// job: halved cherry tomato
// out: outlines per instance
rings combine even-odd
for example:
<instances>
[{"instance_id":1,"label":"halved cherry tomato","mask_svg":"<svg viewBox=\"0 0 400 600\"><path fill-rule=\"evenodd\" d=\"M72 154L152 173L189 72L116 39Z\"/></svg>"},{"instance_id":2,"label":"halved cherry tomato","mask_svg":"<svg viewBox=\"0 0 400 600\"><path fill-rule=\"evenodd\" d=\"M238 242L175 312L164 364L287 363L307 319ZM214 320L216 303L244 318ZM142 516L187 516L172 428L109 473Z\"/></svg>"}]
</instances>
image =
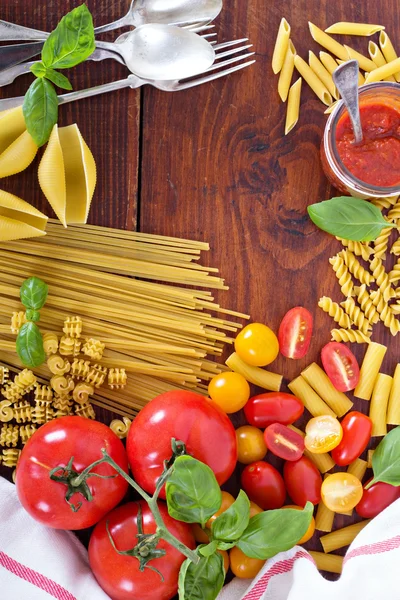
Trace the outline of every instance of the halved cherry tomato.
<instances>
[{"instance_id":1,"label":"halved cherry tomato","mask_svg":"<svg viewBox=\"0 0 400 600\"><path fill-rule=\"evenodd\" d=\"M235 340L235 349L240 358L249 365L262 367L272 363L276 358L279 352L279 343L277 338L273 331L268 327L260 323L253 323L246 326L237 336Z\"/></svg>"},{"instance_id":2,"label":"halved cherry tomato","mask_svg":"<svg viewBox=\"0 0 400 600\"><path fill-rule=\"evenodd\" d=\"M304 456L295 462L287 461L284 466L283 475L284 473L284 481L289 495L295 504L303 508L308 500L314 505L319 503L321 499L321 489L322 481L321 474L312 462Z\"/></svg>"},{"instance_id":3,"label":"halved cherry tomato","mask_svg":"<svg viewBox=\"0 0 400 600\"><path fill-rule=\"evenodd\" d=\"M290 394L279 392L271 392L258 395L251 398L247 403L244 408L245 415L248 422L252 425L261 428L265 428L272 424L277 423L288 425L293 423L302 416L304 410L304 406L301 400Z\"/></svg>"},{"instance_id":4,"label":"halved cherry tomato","mask_svg":"<svg viewBox=\"0 0 400 600\"><path fill-rule=\"evenodd\" d=\"M393 502L400 497L400 488L382 482L378 482L370 487L368 490L364 489L362 497L355 509L359 516L366 518L373 518L376 516L386 508ZM366 485L372 480L368 480L365 485Z\"/></svg>"},{"instance_id":5,"label":"halved cherry tomato","mask_svg":"<svg viewBox=\"0 0 400 600\"><path fill-rule=\"evenodd\" d=\"M329 452L341 443L343 432L341 425L337 419L329 415L324 415L322 416L314 417L307 423L305 431L306 435L305 440L305 447L311 452L317 454Z\"/></svg>"},{"instance_id":6,"label":"halved cherry tomato","mask_svg":"<svg viewBox=\"0 0 400 600\"><path fill-rule=\"evenodd\" d=\"M208 392L211 398L225 413L230 414L241 410L249 399L250 395L250 386L244 377L238 373L230 372L223 372L212 378L208 387Z\"/></svg>"},{"instance_id":7,"label":"halved cherry tomato","mask_svg":"<svg viewBox=\"0 0 400 600\"><path fill-rule=\"evenodd\" d=\"M264 438L263 432L258 428L246 425L237 429L236 432L238 448L238 461L243 464L248 464L263 459L267 452L267 447Z\"/></svg>"},{"instance_id":8,"label":"halved cherry tomato","mask_svg":"<svg viewBox=\"0 0 400 600\"><path fill-rule=\"evenodd\" d=\"M257 514L264 512L263 509L258 506L255 502L251 501L250 502L250 510L249 517L251 518Z\"/></svg>"},{"instance_id":9,"label":"halved cherry tomato","mask_svg":"<svg viewBox=\"0 0 400 600\"><path fill-rule=\"evenodd\" d=\"M267 427L264 433L265 442L269 450L274 454L279 457L289 461L297 461L303 454L305 446L304 443L304 438L296 432L281 424L276 423Z\"/></svg>"},{"instance_id":10,"label":"halved cherry tomato","mask_svg":"<svg viewBox=\"0 0 400 600\"><path fill-rule=\"evenodd\" d=\"M235 498L228 492L224 491L222 491L222 501L220 509L208 520L206 524L206 528L210 529L213 521L224 512L235 502Z\"/></svg>"},{"instance_id":11,"label":"halved cherry tomato","mask_svg":"<svg viewBox=\"0 0 400 600\"><path fill-rule=\"evenodd\" d=\"M245 467L242 473L241 479L242 487L252 501L265 510L280 508L284 503L286 495L286 491L283 479L279 472L271 465L264 461L258 461Z\"/></svg>"},{"instance_id":12,"label":"halved cherry tomato","mask_svg":"<svg viewBox=\"0 0 400 600\"><path fill-rule=\"evenodd\" d=\"M305 543L311 539L314 534L315 530L315 520L313 516L312 518L309 527L307 531L304 535L304 536L296 543L300 545ZM302 511L303 507L295 505L288 505L281 507L284 509L290 509Z\"/></svg>"},{"instance_id":13,"label":"halved cherry tomato","mask_svg":"<svg viewBox=\"0 0 400 600\"><path fill-rule=\"evenodd\" d=\"M368 416L356 411L352 411L345 416L341 423L343 431L343 437L340 443L332 452L332 457L336 464L340 466L347 466L360 456L367 446L371 438L372 422Z\"/></svg>"},{"instance_id":14,"label":"halved cherry tomato","mask_svg":"<svg viewBox=\"0 0 400 600\"><path fill-rule=\"evenodd\" d=\"M287 312L280 325L278 335L280 350L283 356L294 359L301 359L307 354L311 341L313 326L313 318L310 312L306 309L302 307L295 307Z\"/></svg>"},{"instance_id":15,"label":"halved cherry tomato","mask_svg":"<svg viewBox=\"0 0 400 600\"><path fill-rule=\"evenodd\" d=\"M321 359L325 370L334 387L339 391L344 392L352 390L357 386L360 375L359 366L355 356L345 344L338 342L331 342L324 346L321 352Z\"/></svg>"},{"instance_id":16,"label":"halved cherry tomato","mask_svg":"<svg viewBox=\"0 0 400 600\"><path fill-rule=\"evenodd\" d=\"M321 491L322 502L331 510L338 513L344 513L353 509L361 500L363 493L362 485L359 479L350 473L341 472L330 475L323 480Z\"/></svg>"},{"instance_id":17,"label":"halved cherry tomato","mask_svg":"<svg viewBox=\"0 0 400 600\"><path fill-rule=\"evenodd\" d=\"M259 572L264 565L266 561L259 559L250 558L243 553L239 548L235 546L230 552L230 566L233 573L236 577L246 579L251 579L255 577Z\"/></svg>"}]
</instances>

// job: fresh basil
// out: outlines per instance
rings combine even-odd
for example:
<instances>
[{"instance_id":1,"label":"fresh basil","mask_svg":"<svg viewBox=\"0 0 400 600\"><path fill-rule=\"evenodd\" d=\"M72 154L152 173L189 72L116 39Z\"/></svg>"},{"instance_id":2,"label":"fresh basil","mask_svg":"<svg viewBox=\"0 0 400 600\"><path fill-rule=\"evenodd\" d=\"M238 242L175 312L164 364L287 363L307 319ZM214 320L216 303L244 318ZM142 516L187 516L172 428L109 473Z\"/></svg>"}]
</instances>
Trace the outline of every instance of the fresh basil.
<instances>
[{"instance_id":1,"label":"fresh basil","mask_svg":"<svg viewBox=\"0 0 400 600\"><path fill-rule=\"evenodd\" d=\"M27 309L26 312L26 319L27 321L38 322L40 319L40 312L36 310L32 309Z\"/></svg>"},{"instance_id":2,"label":"fresh basil","mask_svg":"<svg viewBox=\"0 0 400 600\"><path fill-rule=\"evenodd\" d=\"M38 277L30 277L24 281L20 289L20 298L22 303L27 309L40 310L44 305L47 299L48 293L48 285Z\"/></svg>"},{"instance_id":3,"label":"fresh basil","mask_svg":"<svg viewBox=\"0 0 400 600\"><path fill-rule=\"evenodd\" d=\"M46 356L43 346L43 340L42 335L37 325L31 321L22 325L18 334L16 342L16 349L19 357L24 365L30 368L34 368L39 366L45 362Z\"/></svg>"},{"instance_id":4,"label":"fresh basil","mask_svg":"<svg viewBox=\"0 0 400 600\"><path fill-rule=\"evenodd\" d=\"M168 509L170 516L180 521L188 523L199 523L204 526L208 519L218 511L222 502L222 496L220 488L213 472L208 466L190 456L180 456L175 460L173 471L166 485L166 494Z\"/></svg>"},{"instance_id":5,"label":"fresh basil","mask_svg":"<svg viewBox=\"0 0 400 600\"><path fill-rule=\"evenodd\" d=\"M215 553L208 556L201 555L201 545L196 549L200 557L200 561L195 565L189 558L185 560L181 567L179 577L179 600L215 600L222 588L225 580L225 575L222 555L219 553Z\"/></svg>"},{"instance_id":6,"label":"fresh basil","mask_svg":"<svg viewBox=\"0 0 400 600\"><path fill-rule=\"evenodd\" d=\"M400 425L387 434L382 440L374 452L372 459L372 466L374 477L364 488L367 489L378 482L383 482L395 486L400 486Z\"/></svg>"},{"instance_id":7,"label":"fresh basil","mask_svg":"<svg viewBox=\"0 0 400 600\"><path fill-rule=\"evenodd\" d=\"M95 39L92 16L86 5L82 4L63 17L55 30L50 34L45 43L42 50L42 60L46 68L60 69L71 68L85 61L95 51Z\"/></svg>"},{"instance_id":8,"label":"fresh basil","mask_svg":"<svg viewBox=\"0 0 400 600\"><path fill-rule=\"evenodd\" d=\"M313 513L313 505L308 501L302 512L292 509L286 509L270 510L256 515L251 518L248 526L243 535L237 544L240 550L249 557L265 560L274 556L278 553L292 548L303 536L306 532L310 524Z\"/></svg>"},{"instance_id":9,"label":"fresh basil","mask_svg":"<svg viewBox=\"0 0 400 600\"><path fill-rule=\"evenodd\" d=\"M213 541L206 545L202 545L199 551L201 555L206 557L211 555L215 553L217 551L218 547L218 542L217 540L213 540Z\"/></svg>"},{"instance_id":10,"label":"fresh basil","mask_svg":"<svg viewBox=\"0 0 400 600\"><path fill-rule=\"evenodd\" d=\"M243 490L241 490L235 502L225 511L213 521L211 528L213 539L221 540L227 542L233 542L239 539L248 526L249 522L250 506L250 502L247 496Z\"/></svg>"},{"instance_id":11,"label":"fresh basil","mask_svg":"<svg viewBox=\"0 0 400 600\"><path fill-rule=\"evenodd\" d=\"M49 80L54 84L59 87L66 90L72 90L72 86L70 82L67 77L51 68L47 68L44 77Z\"/></svg>"},{"instance_id":12,"label":"fresh basil","mask_svg":"<svg viewBox=\"0 0 400 600\"><path fill-rule=\"evenodd\" d=\"M231 549L238 544L236 539L234 542L228 542L217 540L216 540L218 543L217 548L220 550L224 550L226 551Z\"/></svg>"},{"instance_id":13,"label":"fresh basil","mask_svg":"<svg viewBox=\"0 0 400 600\"><path fill-rule=\"evenodd\" d=\"M46 79L42 78L37 78L30 86L25 96L23 106L23 112L27 129L35 142L39 147L45 144L49 138L52 130L58 119L58 100L56 91L52 83Z\"/></svg>"},{"instance_id":14,"label":"fresh basil","mask_svg":"<svg viewBox=\"0 0 400 600\"><path fill-rule=\"evenodd\" d=\"M396 227L395 223L390 223L384 219L379 209L371 203L365 200L351 197L338 197L315 204L308 207L308 212L311 219L319 228L333 235L344 239L356 241L368 241L375 240L383 229L389 227Z\"/></svg>"},{"instance_id":15,"label":"fresh basil","mask_svg":"<svg viewBox=\"0 0 400 600\"><path fill-rule=\"evenodd\" d=\"M38 78L42 78L45 77L46 71L47 70L45 66L44 66L42 62L36 62L30 67L30 71Z\"/></svg>"}]
</instances>

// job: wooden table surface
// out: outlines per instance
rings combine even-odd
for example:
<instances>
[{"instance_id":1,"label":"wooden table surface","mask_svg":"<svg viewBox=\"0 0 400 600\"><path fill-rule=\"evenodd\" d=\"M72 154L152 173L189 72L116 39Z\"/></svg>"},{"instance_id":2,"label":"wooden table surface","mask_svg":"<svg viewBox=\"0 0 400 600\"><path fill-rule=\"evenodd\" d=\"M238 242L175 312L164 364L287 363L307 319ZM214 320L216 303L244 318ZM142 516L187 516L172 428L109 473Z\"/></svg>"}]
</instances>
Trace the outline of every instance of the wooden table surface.
<instances>
[{"instance_id":1,"label":"wooden table surface","mask_svg":"<svg viewBox=\"0 0 400 600\"><path fill-rule=\"evenodd\" d=\"M257 63L243 72L185 92L167 94L148 87L137 90L124 90L60 107L61 125L77 123L97 162L99 179L90 216L91 223L147 232L210 241L211 251L204 259L219 268L231 289L216 296L224 305L251 314L253 320L266 323L276 330L285 312L296 304L306 306L315 315L315 333L309 354L300 362L278 358L273 368L288 380L296 376L308 363L319 359L321 347L330 340L331 319L317 309L317 300L323 295L341 298L327 259L341 248L335 239L317 230L307 217L307 205L335 195L321 171L319 148L326 118L323 105L303 83L300 123L288 137L284 136L285 106L278 100L276 76L271 71L271 60L275 37L281 17L285 16L292 25L292 38L299 54L307 59L309 49L320 50L310 37L307 24L308 19L323 29L336 21L383 22L395 43L399 20L394 0L359 2L352 0L289 0L282 2L275 0L226 0L224 9L216 24L219 42L248 36L255 47ZM0 18L40 29L51 30L64 13L81 3L77 0L1 0ZM75 90L126 77L126 69L115 61L87 63L73 70L72 80ZM0 187L20 196L49 214L50 210L38 187L36 162L23 174L2 181ZM113 21L128 10L129 0L87 0L97 25ZM379 325L373 338L390 346L383 368L391 374L398 360L399 342ZM0 97L24 94L31 80L30 75L19 78L13 85L0 89ZM366 54L368 39L345 40ZM337 517L336 527L353 522L347 517ZM366 403L356 401L355 407L366 412ZM307 547L322 550L315 538ZM356 353L360 359L366 348L359 346Z\"/></svg>"}]
</instances>

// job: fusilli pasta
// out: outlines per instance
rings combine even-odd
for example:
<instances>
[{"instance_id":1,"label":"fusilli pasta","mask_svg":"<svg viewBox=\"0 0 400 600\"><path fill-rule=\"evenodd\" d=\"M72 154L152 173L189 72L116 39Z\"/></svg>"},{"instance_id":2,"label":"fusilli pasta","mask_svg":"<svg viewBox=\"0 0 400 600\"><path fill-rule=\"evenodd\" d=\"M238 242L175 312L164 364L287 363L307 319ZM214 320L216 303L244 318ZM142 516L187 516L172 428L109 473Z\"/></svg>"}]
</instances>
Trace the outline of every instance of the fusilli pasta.
<instances>
[{"instance_id":1,"label":"fusilli pasta","mask_svg":"<svg viewBox=\"0 0 400 600\"><path fill-rule=\"evenodd\" d=\"M339 326L346 329L351 327L351 322L350 318L339 305L338 303L334 302L331 298L324 296L319 300L318 305L324 312L328 313ZM110 379L110 373L109 376Z\"/></svg>"},{"instance_id":2,"label":"fusilli pasta","mask_svg":"<svg viewBox=\"0 0 400 600\"><path fill-rule=\"evenodd\" d=\"M386 271L384 267L381 259L375 257L371 262L370 267L380 291L383 295L383 299L387 302L396 295L394 290L390 284L389 275Z\"/></svg>"},{"instance_id":3,"label":"fusilli pasta","mask_svg":"<svg viewBox=\"0 0 400 600\"><path fill-rule=\"evenodd\" d=\"M372 329L371 324L366 317L364 313L359 306L358 307L353 298L348 298L340 304L344 309L354 325L362 332L367 335L372 335L369 333Z\"/></svg>"},{"instance_id":4,"label":"fusilli pasta","mask_svg":"<svg viewBox=\"0 0 400 600\"><path fill-rule=\"evenodd\" d=\"M352 275L359 280L361 284L370 285L374 280L374 276L368 271L364 268L352 252L348 250L343 250L337 255L342 258L345 264Z\"/></svg>"},{"instance_id":5,"label":"fusilli pasta","mask_svg":"<svg viewBox=\"0 0 400 600\"><path fill-rule=\"evenodd\" d=\"M357 256L361 256L363 260L369 260L371 255L374 251L367 243L363 243L345 239L337 237L336 239L340 241L344 247L346 247Z\"/></svg>"},{"instance_id":6,"label":"fusilli pasta","mask_svg":"<svg viewBox=\"0 0 400 600\"><path fill-rule=\"evenodd\" d=\"M334 270L343 294L347 297L353 295L354 286L352 280L351 275L347 267L344 262L343 258L337 255L329 260Z\"/></svg>"},{"instance_id":7,"label":"fusilli pasta","mask_svg":"<svg viewBox=\"0 0 400 600\"><path fill-rule=\"evenodd\" d=\"M365 343L370 343L371 341L369 337L362 332L358 330L342 329L334 329L331 331L332 341L342 342Z\"/></svg>"}]
</instances>

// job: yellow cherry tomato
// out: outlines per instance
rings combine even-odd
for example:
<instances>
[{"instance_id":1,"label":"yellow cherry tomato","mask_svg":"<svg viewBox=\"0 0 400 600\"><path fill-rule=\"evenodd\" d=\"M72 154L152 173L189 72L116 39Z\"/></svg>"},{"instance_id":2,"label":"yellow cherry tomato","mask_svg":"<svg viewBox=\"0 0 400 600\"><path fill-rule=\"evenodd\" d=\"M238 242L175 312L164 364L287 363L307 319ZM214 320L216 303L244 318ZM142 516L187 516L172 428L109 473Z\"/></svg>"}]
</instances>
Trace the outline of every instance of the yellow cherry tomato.
<instances>
[{"instance_id":1,"label":"yellow cherry tomato","mask_svg":"<svg viewBox=\"0 0 400 600\"><path fill-rule=\"evenodd\" d=\"M262 508L260 508L257 504L252 501L250 501L250 510L249 517L251 518L257 514L264 512Z\"/></svg>"},{"instance_id":2,"label":"yellow cherry tomato","mask_svg":"<svg viewBox=\"0 0 400 600\"><path fill-rule=\"evenodd\" d=\"M275 360L279 352L279 345L278 338L270 328L260 323L252 323L244 328L237 336L235 340L235 349L240 358L249 365L262 367L270 364Z\"/></svg>"},{"instance_id":3,"label":"yellow cherry tomato","mask_svg":"<svg viewBox=\"0 0 400 600\"><path fill-rule=\"evenodd\" d=\"M229 493L225 491L222 491L222 503L220 509L208 520L206 524L206 528L211 529L212 522L221 514L227 510L235 501L235 498Z\"/></svg>"},{"instance_id":4,"label":"yellow cherry tomato","mask_svg":"<svg viewBox=\"0 0 400 600\"><path fill-rule=\"evenodd\" d=\"M322 500L327 507L331 510L338 513L345 513L353 509L361 500L363 493L363 487L358 478L353 475L348 473L341 472L330 475L322 482L321 493Z\"/></svg>"},{"instance_id":5,"label":"yellow cherry tomato","mask_svg":"<svg viewBox=\"0 0 400 600\"><path fill-rule=\"evenodd\" d=\"M260 559L256 559L248 557L236 546L231 549L229 557L230 561L230 566L233 573L236 577L246 579L254 578L258 573L264 565L266 561Z\"/></svg>"},{"instance_id":6,"label":"yellow cherry tomato","mask_svg":"<svg viewBox=\"0 0 400 600\"><path fill-rule=\"evenodd\" d=\"M311 452L317 454L329 452L339 445L343 436L342 426L337 419L329 415L324 415L322 416L314 417L307 423L305 431L306 432L305 443L306 448Z\"/></svg>"},{"instance_id":7,"label":"yellow cherry tomato","mask_svg":"<svg viewBox=\"0 0 400 600\"><path fill-rule=\"evenodd\" d=\"M230 372L223 372L212 379L209 384L208 388L208 392L212 400L227 414L235 413L243 408L249 399L250 395L250 386L244 377L238 373Z\"/></svg>"},{"instance_id":8,"label":"yellow cherry tomato","mask_svg":"<svg viewBox=\"0 0 400 600\"><path fill-rule=\"evenodd\" d=\"M192 523L191 528L194 538L196 542L204 544L208 544L210 542L210 538L211 532L209 529L204 529L198 524L193 524Z\"/></svg>"},{"instance_id":9,"label":"yellow cherry tomato","mask_svg":"<svg viewBox=\"0 0 400 600\"><path fill-rule=\"evenodd\" d=\"M221 554L223 558L224 568L225 574L229 570L230 562L228 552L223 550L217 550L217 552Z\"/></svg>"},{"instance_id":10,"label":"yellow cherry tomato","mask_svg":"<svg viewBox=\"0 0 400 600\"><path fill-rule=\"evenodd\" d=\"M264 458L267 452L267 448L265 442L263 432L259 429L249 425L248 425L237 428L236 432L238 451L238 461L243 464L249 464L253 462L258 461Z\"/></svg>"},{"instance_id":11,"label":"yellow cherry tomato","mask_svg":"<svg viewBox=\"0 0 400 600\"><path fill-rule=\"evenodd\" d=\"M310 540L314 534L315 530L315 520L313 516L312 518L308 529L304 535L297 543L298 544L303 544ZM287 505L282 507L284 509L292 509L302 511L303 509L304 508L296 505Z\"/></svg>"}]
</instances>

